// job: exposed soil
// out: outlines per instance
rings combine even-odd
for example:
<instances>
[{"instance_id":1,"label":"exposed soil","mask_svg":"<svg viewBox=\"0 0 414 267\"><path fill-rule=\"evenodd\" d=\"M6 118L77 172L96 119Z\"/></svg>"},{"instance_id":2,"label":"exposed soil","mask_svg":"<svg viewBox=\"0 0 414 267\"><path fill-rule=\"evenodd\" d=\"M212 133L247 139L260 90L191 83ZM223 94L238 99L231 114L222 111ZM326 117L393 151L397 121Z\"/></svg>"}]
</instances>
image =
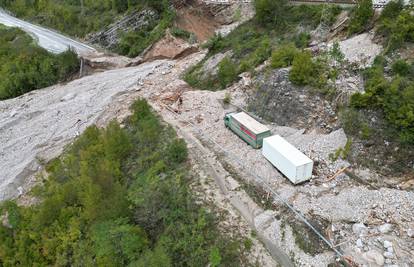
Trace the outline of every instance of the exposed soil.
<instances>
[{"instance_id":1,"label":"exposed soil","mask_svg":"<svg viewBox=\"0 0 414 267\"><path fill-rule=\"evenodd\" d=\"M187 31L196 34L197 40L201 43L207 40L214 35L215 31L217 30L220 25L215 19L215 18L206 12L203 11L203 9L198 9L194 7L185 7L177 10L177 18L175 23L177 27Z\"/></svg>"}]
</instances>

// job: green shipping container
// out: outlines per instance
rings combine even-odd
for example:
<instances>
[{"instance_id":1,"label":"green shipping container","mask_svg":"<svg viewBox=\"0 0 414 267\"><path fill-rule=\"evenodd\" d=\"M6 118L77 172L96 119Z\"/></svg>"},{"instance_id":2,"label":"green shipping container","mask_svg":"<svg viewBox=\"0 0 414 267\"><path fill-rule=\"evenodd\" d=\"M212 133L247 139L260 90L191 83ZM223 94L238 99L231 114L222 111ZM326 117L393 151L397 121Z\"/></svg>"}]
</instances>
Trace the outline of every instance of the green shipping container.
<instances>
[{"instance_id":1,"label":"green shipping container","mask_svg":"<svg viewBox=\"0 0 414 267\"><path fill-rule=\"evenodd\" d=\"M260 123L244 112L240 112L238 113L230 113L225 115L224 120L225 126L231 129L235 133L242 139L254 148L258 148L262 147L263 139L271 135L269 128L264 125Z\"/></svg>"}]
</instances>

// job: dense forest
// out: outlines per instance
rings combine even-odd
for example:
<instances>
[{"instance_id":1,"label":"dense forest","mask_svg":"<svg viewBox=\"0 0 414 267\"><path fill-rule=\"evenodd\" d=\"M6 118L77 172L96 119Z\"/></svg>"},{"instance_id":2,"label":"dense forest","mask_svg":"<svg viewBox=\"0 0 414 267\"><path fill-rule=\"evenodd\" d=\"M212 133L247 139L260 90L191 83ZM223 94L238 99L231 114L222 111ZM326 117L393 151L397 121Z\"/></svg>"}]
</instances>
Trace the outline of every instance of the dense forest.
<instances>
[{"instance_id":1,"label":"dense forest","mask_svg":"<svg viewBox=\"0 0 414 267\"><path fill-rule=\"evenodd\" d=\"M115 50L115 52L133 57L138 55L149 45L156 41L163 36L165 29L170 26L174 16L174 12L170 7L170 1L166 0L61 0L57 1L47 0L0 0L0 6L8 10L18 17L26 20L46 26L75 37L84 38L87 34L100 31L110 24L114 22L121 16L127 12L149 8L155 11L159 14L159 19L141 30L126 32L122 35L120 44Z\"/></svg>"},{"instance_id":2,"label":"dense forest","mask_svg":"<svg viewBox=\"0 0 414 267\"><path fill-rule=\"evenodd\" d=\"M87 129L67 150L63 155L47 165L48 177L44 177L43 184L32 190L39 202L29 207L18 206L12 200L1 205L1 214L7 214L7 221L0 226L0 266L176 266L241 266L246 264L244 256L250 243L235 237L231 237L219 232L214 214L197 204L189 189L189 185L194 178L188 171L187 152L185 142L177 138L173 130L160 121L144 100L139 100L132 105L133 115L128 119L124 128L112 121L105 130L93 126Z\"/></svg>"},{"instance_id":3,"label":"dense forest","mask_svg":"<svg viewBox=\"0 0 414 267\"><path fill-rule=\"evenodd\" d=\"M79 61L75 52L69 51L56 55L49 52L35 44L34 40L27 34L16 28L7 28L0 25L0 60L2 63L0 66L0 99L5 99L18 96L35 89L43 88L54 84L59 81L64 80L78 70L79 66Z\"/></svg>"}]
</instances>

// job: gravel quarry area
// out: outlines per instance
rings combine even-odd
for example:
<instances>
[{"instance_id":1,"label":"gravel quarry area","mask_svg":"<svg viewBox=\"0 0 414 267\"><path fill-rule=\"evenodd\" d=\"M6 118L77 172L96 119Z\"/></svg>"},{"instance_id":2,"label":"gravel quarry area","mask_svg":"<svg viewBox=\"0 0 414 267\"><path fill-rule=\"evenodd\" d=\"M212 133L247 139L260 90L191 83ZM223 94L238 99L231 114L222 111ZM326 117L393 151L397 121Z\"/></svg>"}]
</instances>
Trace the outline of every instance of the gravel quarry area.
<instances>
[{"instance_id":1,"label":"gravel quarry area","mask_svg":"<svg viewBox=\"0 0 414 267\"><path fill-rule=\"evenodd\" d=\"M87 127L95 123L111 107L111 103L133 91L140 80L151 75L155 69L162 69L167 67L167 61L156 61L131 68L108 71L79 79L64 85L58 85L29 93L17 98L0 102L0 170L0 200L10 198L22 193L28 182L28 178L41 169L41 164L59 155L64 147Z\"/></svg>"}]
</instances>

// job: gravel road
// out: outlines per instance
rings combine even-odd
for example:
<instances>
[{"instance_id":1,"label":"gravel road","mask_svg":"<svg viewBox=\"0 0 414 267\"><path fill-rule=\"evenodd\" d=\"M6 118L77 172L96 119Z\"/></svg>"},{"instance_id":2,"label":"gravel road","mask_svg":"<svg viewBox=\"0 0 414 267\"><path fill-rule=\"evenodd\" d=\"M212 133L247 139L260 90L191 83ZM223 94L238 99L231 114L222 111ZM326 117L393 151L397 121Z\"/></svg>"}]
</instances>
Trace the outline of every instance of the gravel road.
<instances>
[{"instance_id":1,"label":"gravel road","mask_svg":"<svg viewBox=\"0 0 414 267\"><path fill-rule=\"evenodd\" d=\"M10 27L16 27L20 28L31 35L32 37L36 39L39 45L44 48L53 53L57 54L65 51L69 48L73 49L80 55L88 55L97 51L92 47L72 39L56 32L27 22L16 18L6 13L4 10L0 9L0 23Z\"/></svg>"}]
</instances>

